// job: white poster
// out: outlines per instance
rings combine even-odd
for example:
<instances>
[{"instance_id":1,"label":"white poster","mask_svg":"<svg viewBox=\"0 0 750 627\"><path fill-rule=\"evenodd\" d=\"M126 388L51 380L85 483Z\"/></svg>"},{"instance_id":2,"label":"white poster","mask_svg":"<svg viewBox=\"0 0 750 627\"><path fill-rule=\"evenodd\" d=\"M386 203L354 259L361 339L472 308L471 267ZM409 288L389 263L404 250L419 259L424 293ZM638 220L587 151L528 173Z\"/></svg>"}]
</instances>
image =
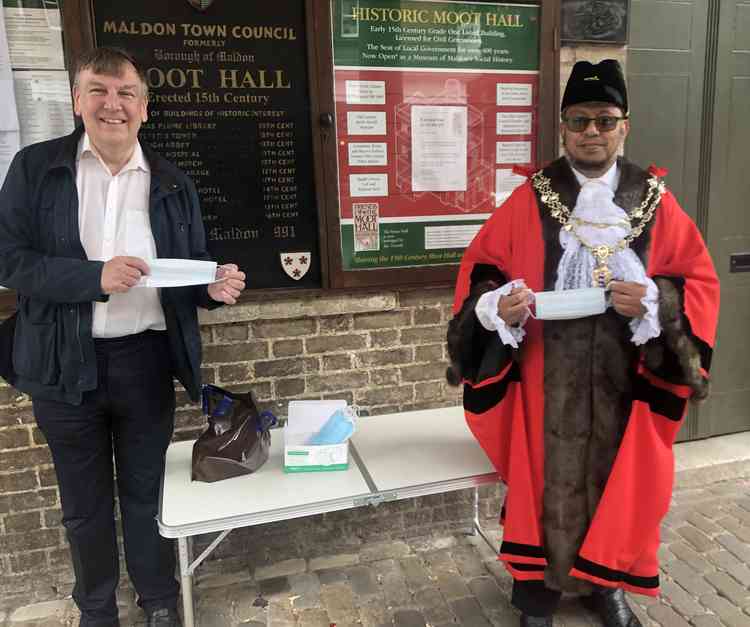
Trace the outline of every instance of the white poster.
<instances>
[{"instance_id":1,"label":"white poster","mask_svg":"<svg viewBox=\"0 0 750 627\"><path fill-rule=\"evenodd\" d=\"M346 104L354 104L381 105L385 104L385 81L372 81L348 80L345 82L346 88Z\"/></svg>"},{"instance_id":2,"label":"white poster","mask_svg":"<svg viewBox=\"0 0 750 627\"><path fill-rule=\"evenodd\" d=\"M4 21L4 13L2 9L2 5L0 2L0 132L7 131L18 131L19 127L16 104L13 87L13 82L9 52Z\"/></svg>"},{"instance_id":3,"label":"white poster","mask_svg":"<svg viewBox=\"0 0 750 627\"><path fill-rule=\"evenodd\" d=\"M16 100L18 105L20 128L20 141L23 146L68 134L74 129L74 122L71 96L67 71L14 71L13 76Z\"/></svg>"},{"instance_id":4,"label":"white poster","mask_svg":"<svg viewBox=\"0 0 750 627\"><path fill-rule=\"evenodd\" d=\"M467 187L467 106L432 106L414 105L411 110L412 176L412 191L465 191Z\"/></svg>"},{"instance_id":5,"label":"white poster","mask_svg":"<svg viewBox=\"0 0 750 627\"><path fill-rule=\"evenodd\" d=\"M529 112L498 112L496 121L497 135L527 135L531 133L532 114Z\"/></svg>"},{"instance_id":6,"label":"white poster","mask_svg":"<svg viewBox=\"0 0 750 627\"><path fill-rule=\"evenodd\" d=\"M512 169L496 169L496 183L495 206L498 207L508 198L515 189L526 181L525 177L514 173Z\"/></svg>"},{"instance_id":7,"label":"white poster","mask_svg":"<svg viewBox=\"0 0 750 627\"><path fill-rule=\"evenodd\" d=\"M12 68L17 69L65 69L62 42L62 32L59 8L52 2L45 2L45 6L52 8L19 8L5 7L5 20Z\"/></svg>"},{"instance_id":8,"label":"white poster","mask_svg":"<svg viewBox=\"0 0 750 627\"><path fill-rule=\"evenodd\" d=\"M351 111L347 113L347 131L349 135L386 135L386 116L385 112L366 111Z\"/></svg>"},{"instance_id":9,"label":"white poster","mask_svg":"<svg viewBox=\"0 0 750 627\"><path fill-rule=\"evenodd\" d=\"M496 163L501 164L528 164L531 160L531 141L517 141L515 142L496 142Z\"/></svg>"},{"instance_id":10,"label":"white poster","mask_svg":"<svg viewBox=\"0 0 750 627\"><path fill-rule=\"evenodd\" d=\"M387 165L387 143L363 143L353 142L348 144L349 166L383 166Z\"/></svg>"},{"instance_id":11,"label":"white poster","mask_svg":"<svg viewBox=\"0 0 750 627\"><path fill-rule=\"evenodd\" d=\"M11 162L15 154L20 149L19 133L16 129L9 131L0 131L0 186L2 186Z\"/></svg>"},{"instance_id":12,"label":"white poster","mask_svg":"<svg viewBox=\"0 0 750 627\"><path fill-rule=\"evenodd\" d=\"M349 178L350 182L350 195L353 197L380 197L388 195L388 174L350 174Z\"/></svg>"},{"instance_id":13,"label":"white poster","mask_svg":"<svg viewBox=\"0 0 750 627\"><path fill-rule=\"evenodd\" d=\"M531 106L532 102L532 85L523 83L497 83L497 106Z\"/></svg>"}]
</instances>

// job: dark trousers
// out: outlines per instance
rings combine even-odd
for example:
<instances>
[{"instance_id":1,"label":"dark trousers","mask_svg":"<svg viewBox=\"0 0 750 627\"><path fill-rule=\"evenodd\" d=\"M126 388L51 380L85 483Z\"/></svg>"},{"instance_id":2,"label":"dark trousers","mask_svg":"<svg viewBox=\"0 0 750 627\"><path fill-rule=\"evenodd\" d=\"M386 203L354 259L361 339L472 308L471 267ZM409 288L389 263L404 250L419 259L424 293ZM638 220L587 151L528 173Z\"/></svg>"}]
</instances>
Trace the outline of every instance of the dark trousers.
<instances>
[{"instance_id":1,"label":"dark trousers","mask_svg":"<svg viewBox=\"0 0 750 627\"><path fill-rule=\"evenodd\" d=\"M561 597L561 592L547 588L542 581L528 581L514 580L513 584L511 604L527 616L542 617L552 616L558 607Z\"/></svg>"},{"instance_id":2,"label":"dark trousers","mask_svg":"<svg viewBox=\"0 0 750 627\"><path fill-rule=\"evenodd\" d=\"M146 332L137 335L96 341L98 388L85 394L80 406L55 401L33 400L35 418L47 440L54 460L62 502L63 522L69 541L76 580L73 596L82 613L81 625L108 627L119 625L115 593L119 580L118 546L114 520L115 468L124 540L124 550L128 573L137 592L139 605L148 611L158 607L176 607L179 590L174 576L175 560L172 543L159 535L156 519L161 476L164 468L165 453L173 432L175 399L169 348L165 332Z\"/></svg>"}]
</instances>

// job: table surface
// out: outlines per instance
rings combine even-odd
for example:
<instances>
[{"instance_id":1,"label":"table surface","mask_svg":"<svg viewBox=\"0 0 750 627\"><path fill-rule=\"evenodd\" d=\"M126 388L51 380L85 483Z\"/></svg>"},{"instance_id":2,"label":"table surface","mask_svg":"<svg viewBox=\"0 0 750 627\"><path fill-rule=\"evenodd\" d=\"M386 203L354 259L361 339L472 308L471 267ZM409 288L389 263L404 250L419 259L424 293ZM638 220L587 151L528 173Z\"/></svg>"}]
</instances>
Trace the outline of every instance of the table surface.
<instances>
[{"instance_id":1,"label":"table surface","mask_svg":"<svg viewBox=\"0 0 750 627\"><path fill-rule=\"evenodd\" d=\"M350 450L350 467L343 471L300 473L283 473L283 433L279 430L273 430L269 460L255 473L212 483L194 482L190 478L193 441L173 443L168 449L160 504L159 525L162 535L175 538L353 507L360 499L385 491L396 491L417 486L430 486L423 493L435 493L444 483L446 490L469 487L472 478L480 477L486 482L493 480L494 469L466 426L462 408L452 407L360 418L352 441L364 468Z\"/></svg>"}]
</instances>

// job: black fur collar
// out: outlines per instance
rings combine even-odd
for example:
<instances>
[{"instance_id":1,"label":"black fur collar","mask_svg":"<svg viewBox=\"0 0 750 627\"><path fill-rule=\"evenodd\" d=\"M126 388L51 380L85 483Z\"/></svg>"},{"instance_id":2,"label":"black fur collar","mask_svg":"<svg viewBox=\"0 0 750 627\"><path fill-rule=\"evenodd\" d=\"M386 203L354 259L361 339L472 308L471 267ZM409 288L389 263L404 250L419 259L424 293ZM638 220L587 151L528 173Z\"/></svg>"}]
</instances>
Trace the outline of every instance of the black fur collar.
<instances>
[{"instance_id":1,"label":"black fur collar","mask_svg":"<svg viewBox=\"0 0 750 627\"><path fill-rule=\"evenodd\" d=\"M646 196L649 173L621 156L617 161L620 172L619 184L614 197L614 202L628 212L641 203ZM557 219L553 218L537 192L537 202L539 206L545 247L544 285L546 290L554 289L557 270L563 251L559 241L559 233L561 225ZM561 202L572 210L576 203L581 188L566 157L561 157L543 169L544 175L550 179L552 189L559 194ZM647 253L651 230L655 217L647 224L639 237L630 245L646 267L647 264Z\"/></svg>"}]
</instances>

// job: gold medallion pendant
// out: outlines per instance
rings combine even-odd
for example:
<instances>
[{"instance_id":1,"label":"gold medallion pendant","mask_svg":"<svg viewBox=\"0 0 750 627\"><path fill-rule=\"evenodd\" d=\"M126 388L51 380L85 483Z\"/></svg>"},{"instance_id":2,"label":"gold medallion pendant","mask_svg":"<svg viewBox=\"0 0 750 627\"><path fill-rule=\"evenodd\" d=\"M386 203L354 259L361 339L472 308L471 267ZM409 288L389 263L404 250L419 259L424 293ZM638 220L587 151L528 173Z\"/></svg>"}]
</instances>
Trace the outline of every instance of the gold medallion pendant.
<instances>
[{"instance_id":1,"label":"gold medallion pendant","mask_svg":"<svg viewBox=\"0 0 750 627\"><path fill-rule=\"evenodd\" d=\"M607 262L614 252L613 249L605 245L600 245L590 249L598 264L592 272L593 286L606 287L613 278L613 274L609 268Z\"/></svg>"}]
</instances>

